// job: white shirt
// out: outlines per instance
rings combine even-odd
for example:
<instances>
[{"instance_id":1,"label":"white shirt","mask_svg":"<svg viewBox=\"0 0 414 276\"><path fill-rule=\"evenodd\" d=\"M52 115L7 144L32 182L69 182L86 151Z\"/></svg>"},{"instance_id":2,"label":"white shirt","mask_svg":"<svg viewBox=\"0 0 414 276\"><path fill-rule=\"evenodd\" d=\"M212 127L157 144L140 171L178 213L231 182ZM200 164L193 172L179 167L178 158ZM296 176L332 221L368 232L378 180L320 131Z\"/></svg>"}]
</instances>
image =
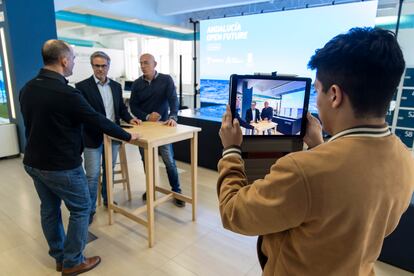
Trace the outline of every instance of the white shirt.
<instances>
[{"instance_id":1,"label":"white shirt","mask_svg":"<svg viewBox=\"0 0 414 276\"><path fill-rule=\"evenodd\" d=\"M113 122L115 122L114 105L112 91L109 84L110 81L108 77L106 81L106 82L102 84L99 79L98 80L94 74L94 78L102 98L105 110L106 116L107 118Z\"/></svg>"},{"instance_id":2,"label":"white shirt","mask_svg":"<svg viewBox=\"0 0 414 276\"><path fill-rule=\"evenodd\" d=\"M252 109L252 121L255 122L256 120L256 114L255 110L257 109Z\"/></svg>"}]
</instances>

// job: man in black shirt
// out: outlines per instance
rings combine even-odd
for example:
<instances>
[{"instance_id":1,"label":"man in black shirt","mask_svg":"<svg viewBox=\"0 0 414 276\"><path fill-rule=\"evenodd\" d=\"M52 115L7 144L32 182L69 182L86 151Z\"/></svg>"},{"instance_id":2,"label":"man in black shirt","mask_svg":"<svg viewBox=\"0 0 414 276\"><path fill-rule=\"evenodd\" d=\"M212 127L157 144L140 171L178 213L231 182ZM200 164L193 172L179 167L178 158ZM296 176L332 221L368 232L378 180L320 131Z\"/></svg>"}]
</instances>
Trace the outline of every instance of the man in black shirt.
<instances>
[{"instance_id":1,"label":"man in black shirt","mask_svg":"<svg viewBox=\"0 0 414 276\"><path fill-rule=\"evenodd\" d=\"M264 120L268 121L272 121L273 115L273 108L269 106L269 102L267 101L265 101L264 104L264 108L262 110L261 115L261 119Z\"/></svg>"},{"instance_id":2,"label":"man in black shirt","mask_svg":"<svg viewBox=\"0 0 414 276\"><path fill-rule=\"evenodd\" d=\"M174 83L172 79L169 75L158 73L155 69L157 64L153 56L149 54L143 54L140 58L140 64L143 75L132 83L130 103L131 112L138 118L143 121L162 121L168 126L176 127L177 123L178 101ZM168 178L173 192L181 193L177 169L173 154L173 149L172 144L159 146L159 151L166 167ZM184 207L186 202L178 199L174 199L175 206ZM144 150L140 148L141 157L144 158ZM146 201L146 192L142 197Z\"/></svg>"},{"instance_id":3,"label":"man in black shirt","mask_svg":"<svg viewBox=\"0 0 414 276\"><path fill-rule=\"evenodd\" d=\"M264 107L260 115L262 120L269 121L267 122L272 122L273 116L273 108L269 106L269 102L267 101L264 102ZM267 130L267 131L270 136L272 130L270 129Z\"/></svg>"},{"instance_id":4,"label":"man in black shirt","mask_svg":"<svg viewBox=\"0 0 414 276\"><path fill-rule=\"evenodd\" d=\"M42 229L49 246L49 253L56 261L56 271L62 271L62 275L76 275L92 269L98 265L101 260L99 256L85 258L82 253L86 243L87 238L90 207L90 200L87 180L82 167L82 147L81 125L85 123L92 124L111 136L127 141L138 139L138 134L129 134L94 110L81 95L79 91L67 85L66 77L71 75L74 64L74 53L70 46L61 40L48 40L42 48L42 55L45 66L41 69L38 75L24 86L20 93L20 99L21 109L26 129L27 143L23 162L26 171L32 178L39 197L41 201L41 219ZM66 235L63 227L60 207L62 199L70 213L69 223Z\"/></svg>"}]
</instances>

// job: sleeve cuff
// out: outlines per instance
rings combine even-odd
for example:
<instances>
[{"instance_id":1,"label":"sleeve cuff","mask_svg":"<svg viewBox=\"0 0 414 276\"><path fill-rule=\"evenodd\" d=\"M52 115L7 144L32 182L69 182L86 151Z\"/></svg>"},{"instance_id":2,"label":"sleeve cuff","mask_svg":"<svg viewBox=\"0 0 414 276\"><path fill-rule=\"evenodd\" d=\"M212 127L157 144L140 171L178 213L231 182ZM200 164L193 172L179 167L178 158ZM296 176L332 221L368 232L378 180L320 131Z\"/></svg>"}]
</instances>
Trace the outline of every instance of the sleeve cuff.
<instances>
[{"instance_id":1,"label":"sleeve cuff","mask_svg":"<svg viewBox=\"0 0 414 276\"><path fill-rule=\"evenodd\" d=\"M177 116L169 116L169 119L171 119L177 122L178 119Z\"/></svg>"},{"instance_id":2,"label":"sleeve cuff","mask_svg":"<svg viewBox=\"0 0 414 276\"><path fill-rule=\"evenodd\" d=\"M229 156L237 156L241 158L242 158L242 154L241 147L239 146L234 145L223 149L222 156L223 158Z\"/></svg>"}]
</instances>

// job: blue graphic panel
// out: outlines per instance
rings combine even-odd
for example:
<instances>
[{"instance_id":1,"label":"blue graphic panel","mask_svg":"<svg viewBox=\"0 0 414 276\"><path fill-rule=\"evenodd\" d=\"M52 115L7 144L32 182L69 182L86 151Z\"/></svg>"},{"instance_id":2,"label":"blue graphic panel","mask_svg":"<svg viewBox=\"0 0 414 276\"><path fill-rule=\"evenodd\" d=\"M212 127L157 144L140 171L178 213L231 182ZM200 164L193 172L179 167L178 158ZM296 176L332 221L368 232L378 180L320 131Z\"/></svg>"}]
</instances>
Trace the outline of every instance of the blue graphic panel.
<instances>
[{"instance_id":1,"label":"blue graphic panel","mask_svg":"<svg viewBox=\"0 0 414 276\"><path fill-rule=\"evenodd\" d=\"M414 107L414 89L403 89L401 98L400 107L410 107L410 108Z\"/></svg>"},{"instance_id":2,"label":"blue graphic panel","mask_svg":"<svg viewBox=\"0 0 414 276\"><path fill-rule=\"evenodd\" d=\"M401 127L414 128L414 110L399 110L397 123L397 127Z\"/></svg>"},{"instance_id":3,"label":"blue graphic panel","mask_svg":"<svg viewBox=\"0 0 414 276\"><path fill-rule=\"evenodd\" d=\"M390 111L388 111L386 117L386 121L390 127L392 125L394 113L394 110Z\"/></svg>"},{"instance_id":4,"label":"blue graphic panel","mask_svg":"<svg viewBox=\"0 0 414 276\"><path fill-rule=\"evenodd\" d=\"M414 87L414 68L407 68L406 71L404 78L404 81L403 86L408 87Z\"/></svg>"},{"instance_id":5,"label":"blue graphic panel","mask_svg":"<svg viewBox=\"0 0 414 276\"><path fill-rule=\"evenodd\" d=\"M397 129L396 128L395 133L407 147L412 148L414 140L414 132L413 130L409 130Z\"/></svg>"}]
</instances>

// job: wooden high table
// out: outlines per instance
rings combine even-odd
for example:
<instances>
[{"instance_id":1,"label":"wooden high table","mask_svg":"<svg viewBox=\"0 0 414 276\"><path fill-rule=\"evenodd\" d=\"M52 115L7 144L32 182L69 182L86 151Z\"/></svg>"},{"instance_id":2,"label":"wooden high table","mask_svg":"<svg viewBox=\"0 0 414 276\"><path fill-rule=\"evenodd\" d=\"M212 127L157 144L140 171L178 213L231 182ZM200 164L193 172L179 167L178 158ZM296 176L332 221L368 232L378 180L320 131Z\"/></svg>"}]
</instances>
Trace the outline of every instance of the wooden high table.
<instances>
[{"instance_id":1,"label":"wooden high table","mask_svg":"<svg viewBox=\"0 0 414 276\"><path fill-rule=\"evenodd\" d=\"M197 189L197 141L198 133L202 129L178 124L176 127L167 126L159 122L143 122L141 125L125 130L130 133L139 133L142 138L132 143L143 148L144 152L146 175L146 191L147 199L145 205L132 211L123 208L113 204L113 193L112 189L113 179L112 158L112 151L111 142L116 139L104 134L105 165L106 167L106 179L108 204L109 224L113 224L113 210L121 214L140 224L146 226L148 230L148 239L149 247L154 246L154 208L158 205L174 198L182 200L188 203L192 204L192 220L196 221ZM191 197L180 194L158 186L159 182L158 147L164 145L188 139L192 140L190 144L191 150L191 189L192 193ZM154 198L156 190L157 191L167 195L156 200ZM145 211L147 215L147 220L137 216Z\"/></svg>"},{"instance_id":2,"label":"wooden high table","mask_svg":"<svg viewBox=\"0 0 414 276\"><path fill-rule=\"evenodd\" d=\"M277 133L276 129L277 125L278 124L271 121L260 121L256 123L251 123L251 124L258 132L258 134L260 134L264 135L266 130L273 129L275 133Z\"/></svg>"}]
</instances>

